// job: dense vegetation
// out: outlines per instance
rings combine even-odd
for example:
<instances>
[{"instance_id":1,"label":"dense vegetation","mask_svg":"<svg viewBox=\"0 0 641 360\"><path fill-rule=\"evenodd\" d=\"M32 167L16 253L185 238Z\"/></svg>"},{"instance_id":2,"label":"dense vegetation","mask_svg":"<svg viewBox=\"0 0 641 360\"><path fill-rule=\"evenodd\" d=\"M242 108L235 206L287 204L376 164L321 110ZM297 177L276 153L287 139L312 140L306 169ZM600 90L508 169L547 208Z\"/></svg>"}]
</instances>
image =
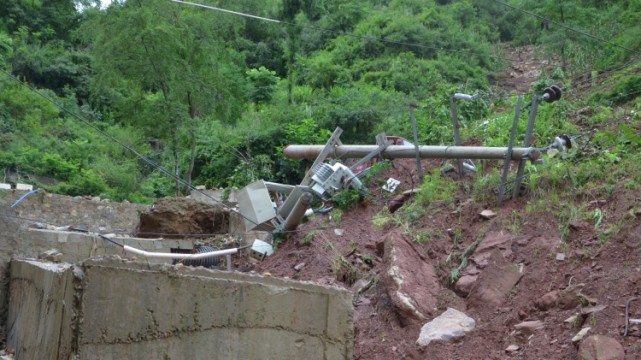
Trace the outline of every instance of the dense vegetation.
<instances>
[{"instance_id":1,"label":"dense vegetation","mask_svg":"<svg viewBox=\"0 0 641 360\"><path fill-rule=\"evenodd\" d=\"M242 186L258 178L295 184L300 180L304 164L285 160L279 151L287 143L324 143L336 125L345 130L341 139L346 143L372 143L377 132L410 137L409 102L420 104L416 111L421 144L452 143L449 96L455 92L480 93L478 101L462 104L460 114L466 140L491 146L506 145L514 99L497 89L495 80L505 69L508 48L535 44L550 62L536 86L538 90L554 82L571 92L588 86L589 97L566 99L542 109L534 134L541 147L560 133L579 134L577 126L563 120L574 110L589 104L595 109L584 125L604 127L595 144L613 156L600 161L626 163L641 144L638 130L641 86L638 61L641 50L641 1L466 0L332 0L200 1L209 5L277 20L267 21L160 0L118 0L104 9L87 0L3 0L0 34L0 169L49 190L71 195L98 195L120 200L143 201L188 190L169 175L175 174L187 183L211 187ZM609 126L623 111L632 111L632 124ZM594 169L587 166L571 179L584 185Z\"/></svg>"}]
</instances>

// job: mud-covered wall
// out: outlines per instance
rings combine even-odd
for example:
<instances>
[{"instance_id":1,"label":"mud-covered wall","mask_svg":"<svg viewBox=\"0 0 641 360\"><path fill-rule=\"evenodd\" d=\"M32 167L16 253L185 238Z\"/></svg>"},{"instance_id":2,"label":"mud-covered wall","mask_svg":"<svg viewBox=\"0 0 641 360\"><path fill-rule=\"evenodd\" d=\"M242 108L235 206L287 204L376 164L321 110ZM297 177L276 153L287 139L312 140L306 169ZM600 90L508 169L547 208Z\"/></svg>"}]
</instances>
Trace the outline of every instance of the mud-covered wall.
<instances>
[{"instance_id":1,"label":"mud-covered wall","mask_svg":"<svg viewBox=\"0 0 641 360\"><path fill-rule=\"evenodd\" d=\"M40 224L40 226L69 226L99 232L110 233L133 234L139 220L139 214L149 208L149 206L126 203L115 203L97 198L73 197L51 194L42 191L29 195L13 208L11 206L28 191L0 189L0 346L6 339L5 331L8 283L8 269L9 261L13 256L36 257L40 252L65 245L63 236L59 242L40 243L38 237L32 239L27 235L28 228ZM90 254L90 250L83 249L83 254ZM65 253L69 254L74 252L70 249Z\"/></svg>"},{"instance_id":2,"label":"mud-covered wall","mask_svg":"<svg viewBox=\"0 0 641 360\"><path fill-rule=\"evenodd\" d=\"M179 267L160 265L153 266L116 259L86 260L76 271L76 285L68 288L79 301L64 313L77 329L73 336L74 351L80 360L107 359L309 359L352 359L353 334L351 293L337 288L246 274L208 270L203 268ZM47 266L36 266L29 261L15 260L12 264L12 270L35 282L48 278L35 274L55 271ZM44 308L41 303L12 301L11 318L17 318ZM29 323L32 329L24 329L11 345L17 347L34 342L31 337L45 325L43 320L37 324ZM24 292L23 287L43 288L48 285L12 280L12 294ZM58 351L67 345L60 343Z\"/></svg>"},{"instance_id":3,"label":"mud-covered wall","mask_svg":"<svg viewBox=\"0 0 641 360\"><path fill-rule=\"evenodd\" d=\"M47 193L43 191L32 194L21 201L15 208L10 208L26 191L13 191L0 190L0 215L5 215L4 219L0 221L14 221L18 220L27 221L32 224L39 222L46 224L61 226L71 226L96 232L111 233L133 234L135 229L139 222L140 213L148 210L149 206L123 202L119 203L95 197L71 197ZM22 219L12 219L5 216L14 216Z\"/></svg>"}]
</instances>

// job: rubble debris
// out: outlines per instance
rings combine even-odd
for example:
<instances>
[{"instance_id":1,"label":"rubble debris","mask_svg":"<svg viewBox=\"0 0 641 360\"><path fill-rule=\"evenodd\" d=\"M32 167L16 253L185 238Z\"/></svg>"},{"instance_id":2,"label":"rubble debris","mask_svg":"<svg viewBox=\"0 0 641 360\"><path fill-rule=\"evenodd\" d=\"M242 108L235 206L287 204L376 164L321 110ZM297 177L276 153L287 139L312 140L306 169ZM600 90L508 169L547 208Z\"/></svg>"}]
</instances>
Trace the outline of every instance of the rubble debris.
<instances>
[{"instance_id":1,"label":"rubble debris","mask_svg":"<svg viewBox=\"0 0 641 360\"><path fill-rule=\"evenodd\" d=\"M535 299L535 304L540 310L545 311L546 311L556 306L559 300L559 292L560 291L556 290L547 293L540 298L536 300Z\"/></svg>"},{"instance_id":2,"label":"rubble debris","mask_svg":"<svg viewBox=\"0 0 641 360\"><path fill-rule=\"evenodd\" d=\"M481 218L488 220L494 218L497 214L491 210L487 209L482 211L478 214L482 217Z\"/></svg>"},{"instance_id":3,"label":"rubble debris","mask_svg":"<svg viewBox=\"0 0 641 360\"><path fill-rule=\"evenodd\" d=\"M591 327L585 327L583 328L570 340L574 343L576 343L582 340L587 334L590 331Z\"/></svg>"},{"instance_id":4,"label":"rubble debris","mask_svg":"<svg viewBox=\"0 0 641 360\"><path fill-rule=\"evenodd\" d=\"M388 233L385 242L384 260L386 268L382 274L382 282L402 322L406 324L424 320L432 316L437 304L437 297L440 287L434 266L420 257L412 246L404 237L400 228Z\"/></svg>"},{"instance_id":5,"label":"rubble debris","mask_svg":"<svg viewBox=\"0 0 641 360\"><path fill-rule=\"evenodd\" d=\"M257 239L255 239L251 247L251 254L261 260L268 256L272 255L274 252L272 245L264 241Z\"/></svg>"},{"instance_id":6,"label":"rubble debris","mask_svg":"<svg viewBox=\"0 0 641 360\"><path fill-rule=\"evenodd\" d=\"M580 290L586 285L581 283L582 284L571 285L559 292L559 298L557 304L558 307L563 310L567 310L575 308L581 304L581 297Z\"/></svg>"},{"instance_id":7,"label":"rubble debris","mask_svg":"<svg viewBox=\"0 0 641 360\"><path fill-rule=\"evenodd\" d=\"M396 189L400 183L400 181L396 179L390 177L382 187L382 189L391 193L393 193Z\"/></svg>"},{"instance_id":8,"label":"rubble debris","mask_svg":"<svg viewBox=\"0 0 641 360\"><path fill-rule=\"evenodd\" d=\"M464 313L452 308L447 308L447 310L431 321L423 325L416 343L420 346L427 346L433 341L446 341L455 338L463 337L467 333L473 330L476 324L475 320L468 316Z\"/></svg>"},{"instance_id":9,"label":"rubble debris","mask_svg":"<svg viewBox=\"0 0 641 360\"><path fill-rule=\"evenodd\" d=\"M509 345L505 350L506 353L511 354L517 352L520 348L519 346L512 344L513 345Z\"/></svg>"},{"instance_id":10,"label":"rubble debris","mask_svg":"<svg viewBox=\"0 0 641 360\"><path fill-rule=\"evenodd\" d=\"M595 313L599 312L603 310L608 306L604 305L595 305L597 306L593 306L582 308L581 311L581 315L585 317Z\"/></svg>"},{"instance_id":11,"label":"rubble debris","mask_svg":"<svg viewBox=\"0 0 641 360\"><path fill-rule=\"evenodd\" d=\"M301 262L294 266L294 270L296 271L300 271L304 268L306 264L305 262Z\"/></svg>"},{"instance_id":12,"label":"rubble debris","mask_svg":"<svg viewBox=\"0 0 641 360\"><path fill-rule=\"evenodd\" d=\"M539 299L535 301L535 305L541 310L546 311L552 308L557 307L563 310L569 310L575 308L581 304L582 299L591 304L597 304L593 298L594 303L588 300L586 296L580 293L585 284L577 284L569 286L565 289L548 292Z\"/></svg>"},{"instance_id":13,"label":"rubble debris","mask_svg":"<svg viewBox=\"0 0 641 360\"><path fill-rule=\"evenodd\" d=\"M579 314L575 314L571 316L564 320L564 324L565 323L569 324L573 326L580 320Z\"/></svg>"},{"instance_id":14,"label":"rubble debris","mask_svg":"<svg viewBox=\"0 0 641 360\"><path fill-rule=\"evenodd\" d=\"M56 262L62 262L62 259L63 255L59 250L55 249L50 249L39 254L38 259L47 261Z\"/></svg>"},{"instance_id":15,"label":"rubble debris","mask_svg":"<svg viewBox=\"0 0 641 360\"><path fill-rule=\"evenodd\" d=\"M542 321L538 320L534 320L532 321L525 321L514 325L515 330L522 333L531 334L535 332L537 330L543 329L544 328L544 324Z\"/></svg>"},{"instance_id":16,"label":"rubble debris","mask_svg":"<svg viewBox=\"0 0 641 360\"><path fill-rule=\"evenodd\" d=\"M625 357L625 353L623 347L618 341L611 337L603 335L592 335L582 341L579 347L579 360L623 360Z\"/></svg>"}]
</instances>

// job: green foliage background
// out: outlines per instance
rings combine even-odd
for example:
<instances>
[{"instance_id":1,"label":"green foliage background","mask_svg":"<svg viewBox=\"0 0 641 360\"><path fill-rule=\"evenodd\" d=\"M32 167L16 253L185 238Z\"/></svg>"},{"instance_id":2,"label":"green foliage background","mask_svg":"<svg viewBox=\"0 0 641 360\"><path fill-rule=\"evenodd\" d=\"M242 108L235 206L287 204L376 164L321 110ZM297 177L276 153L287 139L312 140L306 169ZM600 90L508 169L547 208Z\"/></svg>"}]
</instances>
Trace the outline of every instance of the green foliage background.
<instances>
[{"instance_id":1,"label":"green foliage background","mask_svg":"<svg viewBox=\"0 0 641 360\"><path fill-rule=\"evenodd\" d=\"M137 0L115 1L103 10L93 1L62 0L44 1L5 0L0 18L0 163L6 177L12 174L48 190L71 195L96 195L142 202L188 190L121 145L127 146L191 184L213 187L242 186L257 179L289 183L300 182L306 162L284 160L280 151L288 143L323 144L336 126L343 128L343 143L373 143L376 132L411 137L408 103L418 102L416 112L421 144L450 144L452 137L449 98L454 92L479 93L479 100L460 104L459 113L465 140L490 146L505 146L514 100L495 86L497 76L506 69L507 48L534 44L553 67L543 71L537 90L554 82L568 89L583 81L596 86L599 73L615 73L603 88L596 87L588 103L603 105L602 116L613 106L638 106L639 76L634 74L641 45L641 1L535 0L476 1L374 0L333 0L201 1L206 4L283 21L275 23L204 10L167 1ZM579 131L562 118L583 104L563 101L541 109L534 135L541 147L560 133Z\"/></svg>"}]
</instances>

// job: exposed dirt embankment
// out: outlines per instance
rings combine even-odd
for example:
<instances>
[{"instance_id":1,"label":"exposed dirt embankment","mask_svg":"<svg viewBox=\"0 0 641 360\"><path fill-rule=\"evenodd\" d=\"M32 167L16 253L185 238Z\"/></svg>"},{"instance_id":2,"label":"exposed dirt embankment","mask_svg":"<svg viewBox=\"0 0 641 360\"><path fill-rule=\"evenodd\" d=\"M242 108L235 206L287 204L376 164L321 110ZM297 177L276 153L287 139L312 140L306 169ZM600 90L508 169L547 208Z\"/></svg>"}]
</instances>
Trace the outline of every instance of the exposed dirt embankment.
<instances>
[{"instance_id":1,"label":"exposed dirt embankment","mask_svg":"<svg viewBox=\"0 0 641 360\"><path fill-rule=\"evenodd\" d=\"M230 218L228 209L218 206L208 205L189 198L165 198L159 200L147 211L140 215L140 223L136 230L136 236L146 238L162 237L169 238L197 238L210 237L229 233L229 222Z\"/></svg>"},{"instance_id":2,"label":"exposed dirt embankment","mask_svg":"<svg viewBox=\"0 0 641 360\"><path fill-rule=\"evenodd\" d=\"M629 327L631 336L624 336L625 304L628 299L641 296L641 191L635 190L575 205L593 212L598 207L607 218L597 226L591 221L574 221L564 228L557 214L545 209L527 210L536 199L531 195L506 201L502 207L476 203L463 191L453 203L433 206L429 212L411 224L381 221L382 209L394 198L375 185L370 188L371 200L341 214L316 215L300 227L298 232L279 246L276 253L259 265L257 271L279 276L322 283L332 283L351 289L354 295L355 359L504 359L513 357L524 359L590 359L591 354L604 351L613 354L612 359L641 359L641 328L637 325ZM448 308L459 309L476 321L475 329L457 341L433 342L423 347L416 344L423 325L444 312ZM416 182L414 161L397 161L393 169L381 176L382 181L391 176L402 181L398 191L410 190ZM465 250L474 248L460 268L460 280L452 284L451 273L461 264ZM631 305L631 318L641 318L641 300ZM431 171L440 171L441 161L424 161L424 166ZM472 178L458 180L461 189L473 186ZM487 207L495 213L492 217L479 215ZM590 327L583 339L576 338L580 330ZM617 231L608 236L609 224L615 224Z\"/></svg>"}]
</instances>

